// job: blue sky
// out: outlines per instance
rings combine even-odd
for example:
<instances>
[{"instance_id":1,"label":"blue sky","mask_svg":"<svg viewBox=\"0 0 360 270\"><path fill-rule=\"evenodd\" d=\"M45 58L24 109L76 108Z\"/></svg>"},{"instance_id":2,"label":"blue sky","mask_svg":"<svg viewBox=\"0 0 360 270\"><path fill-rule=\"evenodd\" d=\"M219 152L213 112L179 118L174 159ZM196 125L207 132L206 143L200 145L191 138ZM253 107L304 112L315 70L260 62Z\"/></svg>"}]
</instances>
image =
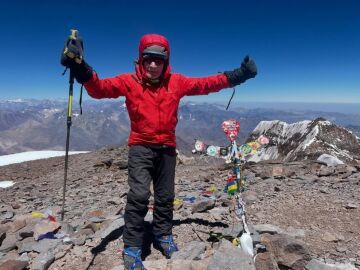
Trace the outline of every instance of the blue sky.
<instances>
[{"instance_id":1,"label":"blue sky","mask_svg":"<svg viewBox=\"0 0 360 270\"><path fill-rule=\"evenodd\" d=\"M331 1L300 0L256 1L118 1L95 0L81 1L27 1L5 1L0 2L0 60L0 99L29 98L66 98L68 94L68 77L61 76L63 69L59 62L59 56L65 40L71 28L77 28L85 41L86 61L95 68L101 78L114 76L120 73L134 71L133 61L137 56L138 43L141 36L147 33L160 33L169 38L172 52L171 63L173 71L190 76L204 76L238 67L244 56L248 53L258 65L259 74L256 78L237 88L236 101L295 102L345 102L360 103L360 1L355 0ZM196 98L197 101L227 101L231 94L231 90L225 90L217 94ZM78 86L74 94L78 96Z\"/></svg>"}]
</instances>

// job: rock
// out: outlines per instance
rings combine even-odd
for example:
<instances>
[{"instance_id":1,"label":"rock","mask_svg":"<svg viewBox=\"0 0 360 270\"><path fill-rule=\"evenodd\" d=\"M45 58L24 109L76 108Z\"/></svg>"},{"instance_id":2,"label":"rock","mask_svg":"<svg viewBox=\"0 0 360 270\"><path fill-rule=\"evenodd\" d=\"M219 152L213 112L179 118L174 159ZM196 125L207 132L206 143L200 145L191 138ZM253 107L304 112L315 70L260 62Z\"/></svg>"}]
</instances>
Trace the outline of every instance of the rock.
<instances>
[{"instance_id":1,"label":"rock","mask_svg":"<svg viewBox=\"0 0 360 270\"><path fill-rule=\"evenodd\" d=\"M67 222L63 222L59 225L61 225L61 231L65 233L66 234L72 236L70 235L74 234L75 231L71 224L70 224Z\"/></svg>"},{"instance_id":2,"label":"rock","mask_svg":"<svg viewBox=\"0 0 360 270\"><path fill-rule=\"evenodd\" d=\"M310 253L305 243L287 235L283 234L274 234L276 235L265 234L262 238L262 243L267 247L268 251L272 253L278 265L283 265L284 269L303 270L305 266L311 259Z\"/></svg>"},{"instance_id":3,"label":"rock","mask_svg":"<svg viewBox=\"0 0 360 270\"><path fill-rule=\"evenodd\" d=\"M18 260L23 261L29 262L30 260L29 255L28 257L28 253L25 253L21 254L18 258Z\"/></svg>"},{"instance_id":4,"label":"rock","mask_svg":"<svg viewBox=\"0 0 360 270\"><path fill-rule=\"evenodd\" d=\"M252 224L248 224L248 226L252 240L253 240L253 245L255 246L256 244L260 244L261 242L261 238L259 233L257 232Z\"/></svg>"},{"instance_id":5,"label":"rock","mask_svg":"<svg viewBox=\"0 0 360 270\"><path fill-rule=\"evenodd\" d=\"M88 222L81 228L84 229L90 229L94 232L98 231L99 230L100 230L101 225L100 223Z\"/></svg>"},{"instance_id":6,"label":"rock","mask_svg":"<svg viewBox=\"0 0 360 270\"><path fill-rule=\"evenodd\" d=\"M252 258L239 248L235 246L228 241L223 238L220 242L219 248L216 250L211 260L207 269L209 270L228 269L254 270L255 270L255 266L253 262Z\"/></svg>"},{"instance_id":7,"label":"rock","mask_svg":"<svg viewBox=\"0 0 360 270\"><path fill-rule=\"evenodd\" d=\"M342 164L344 165L337 165L335 169L336 171L339 175L346 174L351 173L349 174L354 174L358 171L356 167L346 164Z\"/></svg>"},{"instance_id":8,"label":"rock","mask_svg":"<svg viewBox=\"0 0 360 270\"><path fill-rule=\"evenodd\" d=\"M111 222L110 225L105 228L100 230L95 233L99 235L100 235L102 239L106 238L108 236L114 231L125 225L124 219L122 218L118 218Z\"/></svg>"},{"instance_id":9,"label":"rock","mask_svg":"<svg viewBox=\"0 0 360 270\"><path fill-rule=\"evenodd\" d=\"M290 227L288 228L281 233L286 234L293 237L297 238L301 238L305 237L305 230L301 229L298 229Z\"/></svg>"},{"instance_id":10,"label":"rock","mask_svg":"<svg viewBox=\"0 0 360 270\"><path fill-rule=\"evenodd\" d=\"M102 210L94 210L90 212L88 212L86 216L89 218L93 218L93 217L102 219L103 220L105 219L106 215L104 211Z\"/></svg>"},{"instance_id":11,"label":"rock","mask_svg":"<svg viewBox=\"0 0 360 270\"><path fill-rule=\"evenodd\" d=\"M0 231L0 248L1 246L3 241L6 237L6 232L4 231Z\"/></svg>"},{"instance_id":12,"label":"rock","mask_svg":"<svg viewBox=\"0 0 360 270\"><path fill-rule=\"evenodd\" d=\"M44 253L40 253L35 259L32 263L31 268L33 270L44 270L48 269L51 264L55 261L55 256L51 252L48 252Z\"/></svg>"},{"instance_id":13,"label":"rock","mask_svg":"<svg viewBox=\"0 0 360 270\"><path fill-rule=\"evenodd\" d=\"M207 270L210 262L211 261L211 257L206 258L201 260L195 260L191 261L191 270Z\"/></svg>"},{"instance_id":14,"label":"rock","mask_svg":"<svg viewBox=\"0 0 360 270\"><path fill-rule=\"evenodd\" d=\"M258 225L254 225L254 229L260 234L268 233L269 234L277 234L282 233L282 229L274 225L270 224L256 224Z\"/></svg>"},{"instance_id":15,"label":"rock","mask_svg":"<svg viewBox=\"0 0 360 270\"><path fill-rule=\"evenodd\" d=\"M86 240L86 236L84 235L82 235L77 237L73 239L72 240L73 244L77 246L81 246L85 244Z\"/></svg>"},{"instance_id":16,"label":"rock","mask_svg":"<svg viewBox=\"0 0 360 270\"><path fill-rule=\"evenodd\" d=\"M91 217L89 220L89 222L96 223L101 223L105 221L107 219L103 218L95 217Z\"/></svg>"},{"instance_id":17,"label":"rock","mask_svg":"<svg viewBox=\"0 0 360 270\"><path fill-rule=\"evenodd\" d=\"M251 190L244 192L243 194L243 198L246 204L248 204L248 205L253 203L257 201L258 199L258 194L254 191L249 191Z\"/></svg>"},{"instance_id":18,"label":"rock","mask_svg":"<svg viewBox=\"0 0 360 270\"><path fill-rule=\"evenodd\" d=\"M202 242L196 241L192 241L185 247L180 250L181 251L176 252L172 255L172 259L196 260L198 260L202 259L202 255L204 254L206 248L206 244Z\"/></svg>"},{"instance_id":19,"label":"rock","mask_svg":"<svg viewBox=\"0 0 360 270\"><path fill-rule=\"evenodd\" d=\"M283 166L281 165L274 165L276 166L272 167L272 176L276 178L284 176L285 172L285 170Z\"/></svg>"},{"instance_id":20,"label":"rock","mask_svg":"<svg viewBox=\"0 0 360 270\"><path fill-rule=\"evenodd\" d=\"M256 255L256 256L255 262L256 270L279 270L279 268L275 259L273 255L269 252L263 252L265 253L260 253Z\"/></svg>"},{"instance_id":21,"label":"rock","mask_svg":"<svg viewBox=\"0 0 360 270\"><path fill-rule=\"evenodd\" d=\"M148 261L144 261L143 263L145 268L150 270L160 270L168 268L168 266L170 262L168 260L164 259L159 259L161 260ZM184 270L189 270L188 265L184 264Z\"/></svg>"},{"instance_id":22,"label":"rock","mask_svg":"<svg viewBox=\"0 0 360 270\"><path fill-rule=\"evenodd\" d=\"M94 234L92 229L88 228L86 229L82 229L75 233L73 237L71 238L71 242L75 245L80 246L85 244L86 239L91 238L92 238L93 234Z\"/></svg>"},{"instance_id":23,"label":"rock","mask_svg":"<svg viewBox=\"0 0 360 270\"><path fill-rule=\"evenodd\" d=\"M24 219L16 219L16 220L10 223L9 226L8 232L13 233L14 233L23 228L26 226L26 220Z\"/></svg>"},{"instance_id":24,"label":"rock","mask_svg":"<svg viewBox=\"0 0 360 270\"><path fill-rule=\"evenodd\" d=\"M336 235L331 233L327 231L322 235L321 239L324 241L329 242L336 242L343 241L344 239L344 237L340 235Z\"/></svg>"},{"instance_id":25,"label":"rock","mask_svg":"<svg viewBox=\"0 0 360 270\"><path fill-rule=\"evenodd\" d=\"M18 249L18 253L21 254L25 252L29 252L33 251L33 246L37 244L37 241L25 239L26 240L17 243Z\"/></svg>"},{"instance_id":26,"label":"rock","mask_svg":"<svg viewBox=\"0 0 360 270\"><path fill-rule=\"evenodd\" d=\"M28 225L16 232L16 236L17 240L21 241L22 240L26 238L31 237L34 235L33 227L32 225Z\"/></svg>"},{"instance_id":27,"label":"rock","mask_svg":"<svg viewBox=\"0 0 360 270\"><path fill-rule=\"evenodd\" d=\"M267 179L272 177L272 170L269 168L263 168L256 171L255 176L256 177L260 177L262 179Z\"/></svg>"},{"instance_id":28,"label":"rock","mask_svg":"<svg viewBox=\"0 0 360 270\"><path fill-rule=\"evenodd\" d=\"M25 269L28 265L28 263L27 261L17 260L8 260L0 264L0 270L21 270Z\"/></svg>"},{"instance_id":29,"label":"rock","mask_svg":"<svg viewBox=\"0 0 360 270\"><path fill-rule=\"evenodd\" d=\"M108 204L115 205L120 205L121 203L121 201L120 200L116 200L112 198L113 199L108 199L107 202Z\"/></svg>"},{"instance_id":30,"label":"rock","mask_svg":"<svg viewBox=\"0 0 360 270\"><path fill-rule=\"evenodd\" d=\"M313 259L305 266L305 270L356 270L358 269L354 266L348 263L349 264L327 264L318 260L314 259Z\"/></svg>"},{"instance_id":31,"label":"rock","mask_svg":"<svg viewBox=\"0 0 360 270\"><path fill-rule=\"evenodd\" d=\"M321 177L325 176L329 176L333 174L335 171L333 167L321 167L319 171L318 170L317 175Z\"/></svg>"},{"instance_id":32,"label":"rock","mask_svg":"<svg viewBox=\"0 0 360 270\"><path fill-rule=\"evenodd\" d=\"M207 270L210 258L205 259L198 261L189 260L177 259L173 259L173 258L170 260L161 259L159 260L151 260L149 261L147 260L143 262L145 268L150 270L162 270L166 269L177 270ZM124 266L123 265L119 265L112 268L111 270L124 270Z\"/></svg>"},{"instance_id":33,"label":"rock","mask_svg":"<svg viewBox=\"0 0 360 270\"><path fill-rule=\"evenodd\" d=\"M359 207L357 205L352 203L348 203L345 207L347 209L356 209Z\"/></svg>"},{"instance_id":34,"label":"rock","mask_svg":"<svg viewBox=\"0 0 360 270\"><path fill-rule=\"evenodd\" d=\"M118 265L120 266L116 266L111 269L112 270L124 270L124 266L122 265Z\"/></svg>"},{"instance_id":35,"label":"rock","mask_svg":"<svg viewBox=\"0 0 360 270\"><path fill-rule=\"evenodd\" d=\"M226 236L230 236L234 238L239 237L242 232L243 232L244 228L242 222L235 222L235 223L231 225L223 230L223 235Z\"/></svg>"},{"instance_id":36,"label":"rock","mask_svg":"<svg viewBox=\"0 0 360 270\"><path fill-rule=\"evenodd\" d=\"M120 170L124 170L128 168L128 162L123 160L115 160L112 164L112 165L117 167Z\"/></svg>"},{"instance_id":37,"label":"rock","mask_svg":"<svg viewBox=\"0 0 360 270\"><path fill-rule=\"evenodd\" d=\"M209 200L202 200L194 203L194 204L192 208L191 212L194 213L204 212L215 207L215 200L211 200L211 199Z\"/></svg>"},{"instance_id":38,"label":"rock","mask_svg":"<svg viewBox=\"0 0 360 270\"><path fill-rule=\"evenodd\" d=\"M14 212L10 211L5 211L7 212L2 213L0 217L0 220L5 220L13 218L14 214L15 216Z\"/></svg>"},{"instance_id":39,"label":"rock","mask_svg":"<svg viewBox=\"0 0 360 270\"><path fill-rule=\"evenodd\" d=\"M12 203L11 205L14 210L18 209L22 208L20 207L22 206L17 203Z\"/></svg>"},{"instance_id":40,"label":"rock","mask_svg":"<svg viewBox=\"0 0 360 270\"><path fill-rule=\"evenodd\" d=\"M341 253L344 253L349 250L344 246L338 246L337 245L336 250Z\"/></svg>"},{"instance_id":41,"label":"rock","mask_svg":"<svg viewBox=\"0 0 360 270\"><path fill-rule=\"evenodd\" d=\"M176 202L178 203L174 204L174 211L176 211L180 210L183 206L183 202L182 201L180 202Z\"/></svg>"},{"instance_id":42,"label":"rock","mask_svg":"<svg viewBox=\"0 0 360 270\"><path fill-rule=\"evenodd\" d=\"M183 260L177 259L179 260L171 260L171 263L169 265L169 269L178 270L190 270L194 269L192 266L192 261L190 260ZM159 270L162 269L164 268L159 268ZM194 268L196 269L198 268Z\"/></svg>"},{"instance_id":43,"label":"rock","mask_svg":"<svg viewBox=\"0 0 360 270\"><path fill-rule=\"evenodd\" d=\"M39 253L45 253L53 250L63 241L60 239L43 239L43 240L36 242L32 247L33 251L35 251Z\"/></svg>"},{"instance_id":44,"label":"rock","mask_svg":"<svg viewBox=\"0 0 360 270\"><path fill-rule=\"evenodd\" d=\"M11 234L7 233L5 238L2 243L0 247L0 252L4 252L5 253L10 251L16 248L16 244L17 240L14 234Z\"/></svg>"}]
</instances>

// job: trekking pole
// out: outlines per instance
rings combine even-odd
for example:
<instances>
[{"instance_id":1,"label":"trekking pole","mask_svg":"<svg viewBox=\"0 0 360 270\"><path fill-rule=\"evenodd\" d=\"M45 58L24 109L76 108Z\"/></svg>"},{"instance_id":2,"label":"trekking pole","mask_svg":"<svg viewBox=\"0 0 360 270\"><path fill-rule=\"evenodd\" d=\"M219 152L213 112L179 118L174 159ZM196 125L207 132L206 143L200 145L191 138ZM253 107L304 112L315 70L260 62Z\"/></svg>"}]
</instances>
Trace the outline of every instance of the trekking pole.
<instances>
[{"instance_id":1,"label":"trekking pole","mask_svg":"<svg viewBox=\"0 0 360 270\"><path fill-rule=\"evenodd\" d=\"M63 191L62 204L61 221L65 220L64 219L65 207L66 181L67 183L68 158L69 146L70 133L70 129L72 124L72 107L73 91L74 77L72 69L70 69L69 84L69 95L68 100L67 121L67 129L66 144L65 161L64 174Z\"/></svg>"},{"instance_id":2,"label":"trekking pole","mask_svg":"<svg viewBox=\"0 0 360 270\"><path fill-rule=\"evenodd\" d=\"M65 159L64 174L63 191L62 202L61 221L65 220L64 219L65 210L66 186L67 179L68 163L69 142L70 140L70 130L72 123L72 109L73 95L74 73L73 69L70 68L69 83L69 94L68 99L67 120L67 127L66 146ZM76 40L78 34L78 30L71 30L72 34L71 33L70 39Z\"/></svg>"}]
</instances>

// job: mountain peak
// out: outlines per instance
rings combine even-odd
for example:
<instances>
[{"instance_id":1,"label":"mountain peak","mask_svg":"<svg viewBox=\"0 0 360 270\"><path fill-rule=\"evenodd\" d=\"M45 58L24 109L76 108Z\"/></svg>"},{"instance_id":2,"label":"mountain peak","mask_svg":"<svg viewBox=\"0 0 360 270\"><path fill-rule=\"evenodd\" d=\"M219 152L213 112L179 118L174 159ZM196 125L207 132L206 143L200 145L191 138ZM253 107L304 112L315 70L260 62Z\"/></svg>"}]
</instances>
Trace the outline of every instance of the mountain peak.
<instances>
[{"instance_id":1,"label":"mountain peak","mask_svg":"<svg viewBox=\"0 0 360 270\"><path fill-rule=\"evenodd\" d=\"M270 140L271 142L268 148L253 159L255 161L261 160L276 159L284 161L294 161L310 159L315 160L323 154L331 155L345 162L349 162L358 160L360 156L359 138L346 129L338 126L323 118L317 118L313 120L306 120L290 124L278 120L270 121L261 121L254 130L249 139L253 139L264 133Z\"/></svg>"}]
</instances>

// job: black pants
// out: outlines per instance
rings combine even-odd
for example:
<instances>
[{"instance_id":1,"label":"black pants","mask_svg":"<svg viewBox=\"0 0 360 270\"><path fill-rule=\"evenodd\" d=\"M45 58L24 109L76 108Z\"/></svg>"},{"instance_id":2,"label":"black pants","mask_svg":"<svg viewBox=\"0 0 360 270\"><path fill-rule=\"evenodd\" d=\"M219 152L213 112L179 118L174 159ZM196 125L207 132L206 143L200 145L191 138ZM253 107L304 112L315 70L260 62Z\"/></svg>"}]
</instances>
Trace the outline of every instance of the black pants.
<instances>
[{"instance_id":1,"label":"black pants","mask_svg":"<svg viewBox=\"0 0 360 270\"><path fill-rule=\"evenodd\" d=\"M151 181L153 181L154 191L153 235L168 235L172 233L173 207L174 195L174 184L176 160L176 153L175 148L169 147L151 147L139 145L130 146L128 161L128 181L130 189L127 195L127 202L125 210L125 225L123 238L125 246L142 247L144 232L144 218L148 210L148 206L150 195L150 187Z\"/></svg>"}]
</instances>

